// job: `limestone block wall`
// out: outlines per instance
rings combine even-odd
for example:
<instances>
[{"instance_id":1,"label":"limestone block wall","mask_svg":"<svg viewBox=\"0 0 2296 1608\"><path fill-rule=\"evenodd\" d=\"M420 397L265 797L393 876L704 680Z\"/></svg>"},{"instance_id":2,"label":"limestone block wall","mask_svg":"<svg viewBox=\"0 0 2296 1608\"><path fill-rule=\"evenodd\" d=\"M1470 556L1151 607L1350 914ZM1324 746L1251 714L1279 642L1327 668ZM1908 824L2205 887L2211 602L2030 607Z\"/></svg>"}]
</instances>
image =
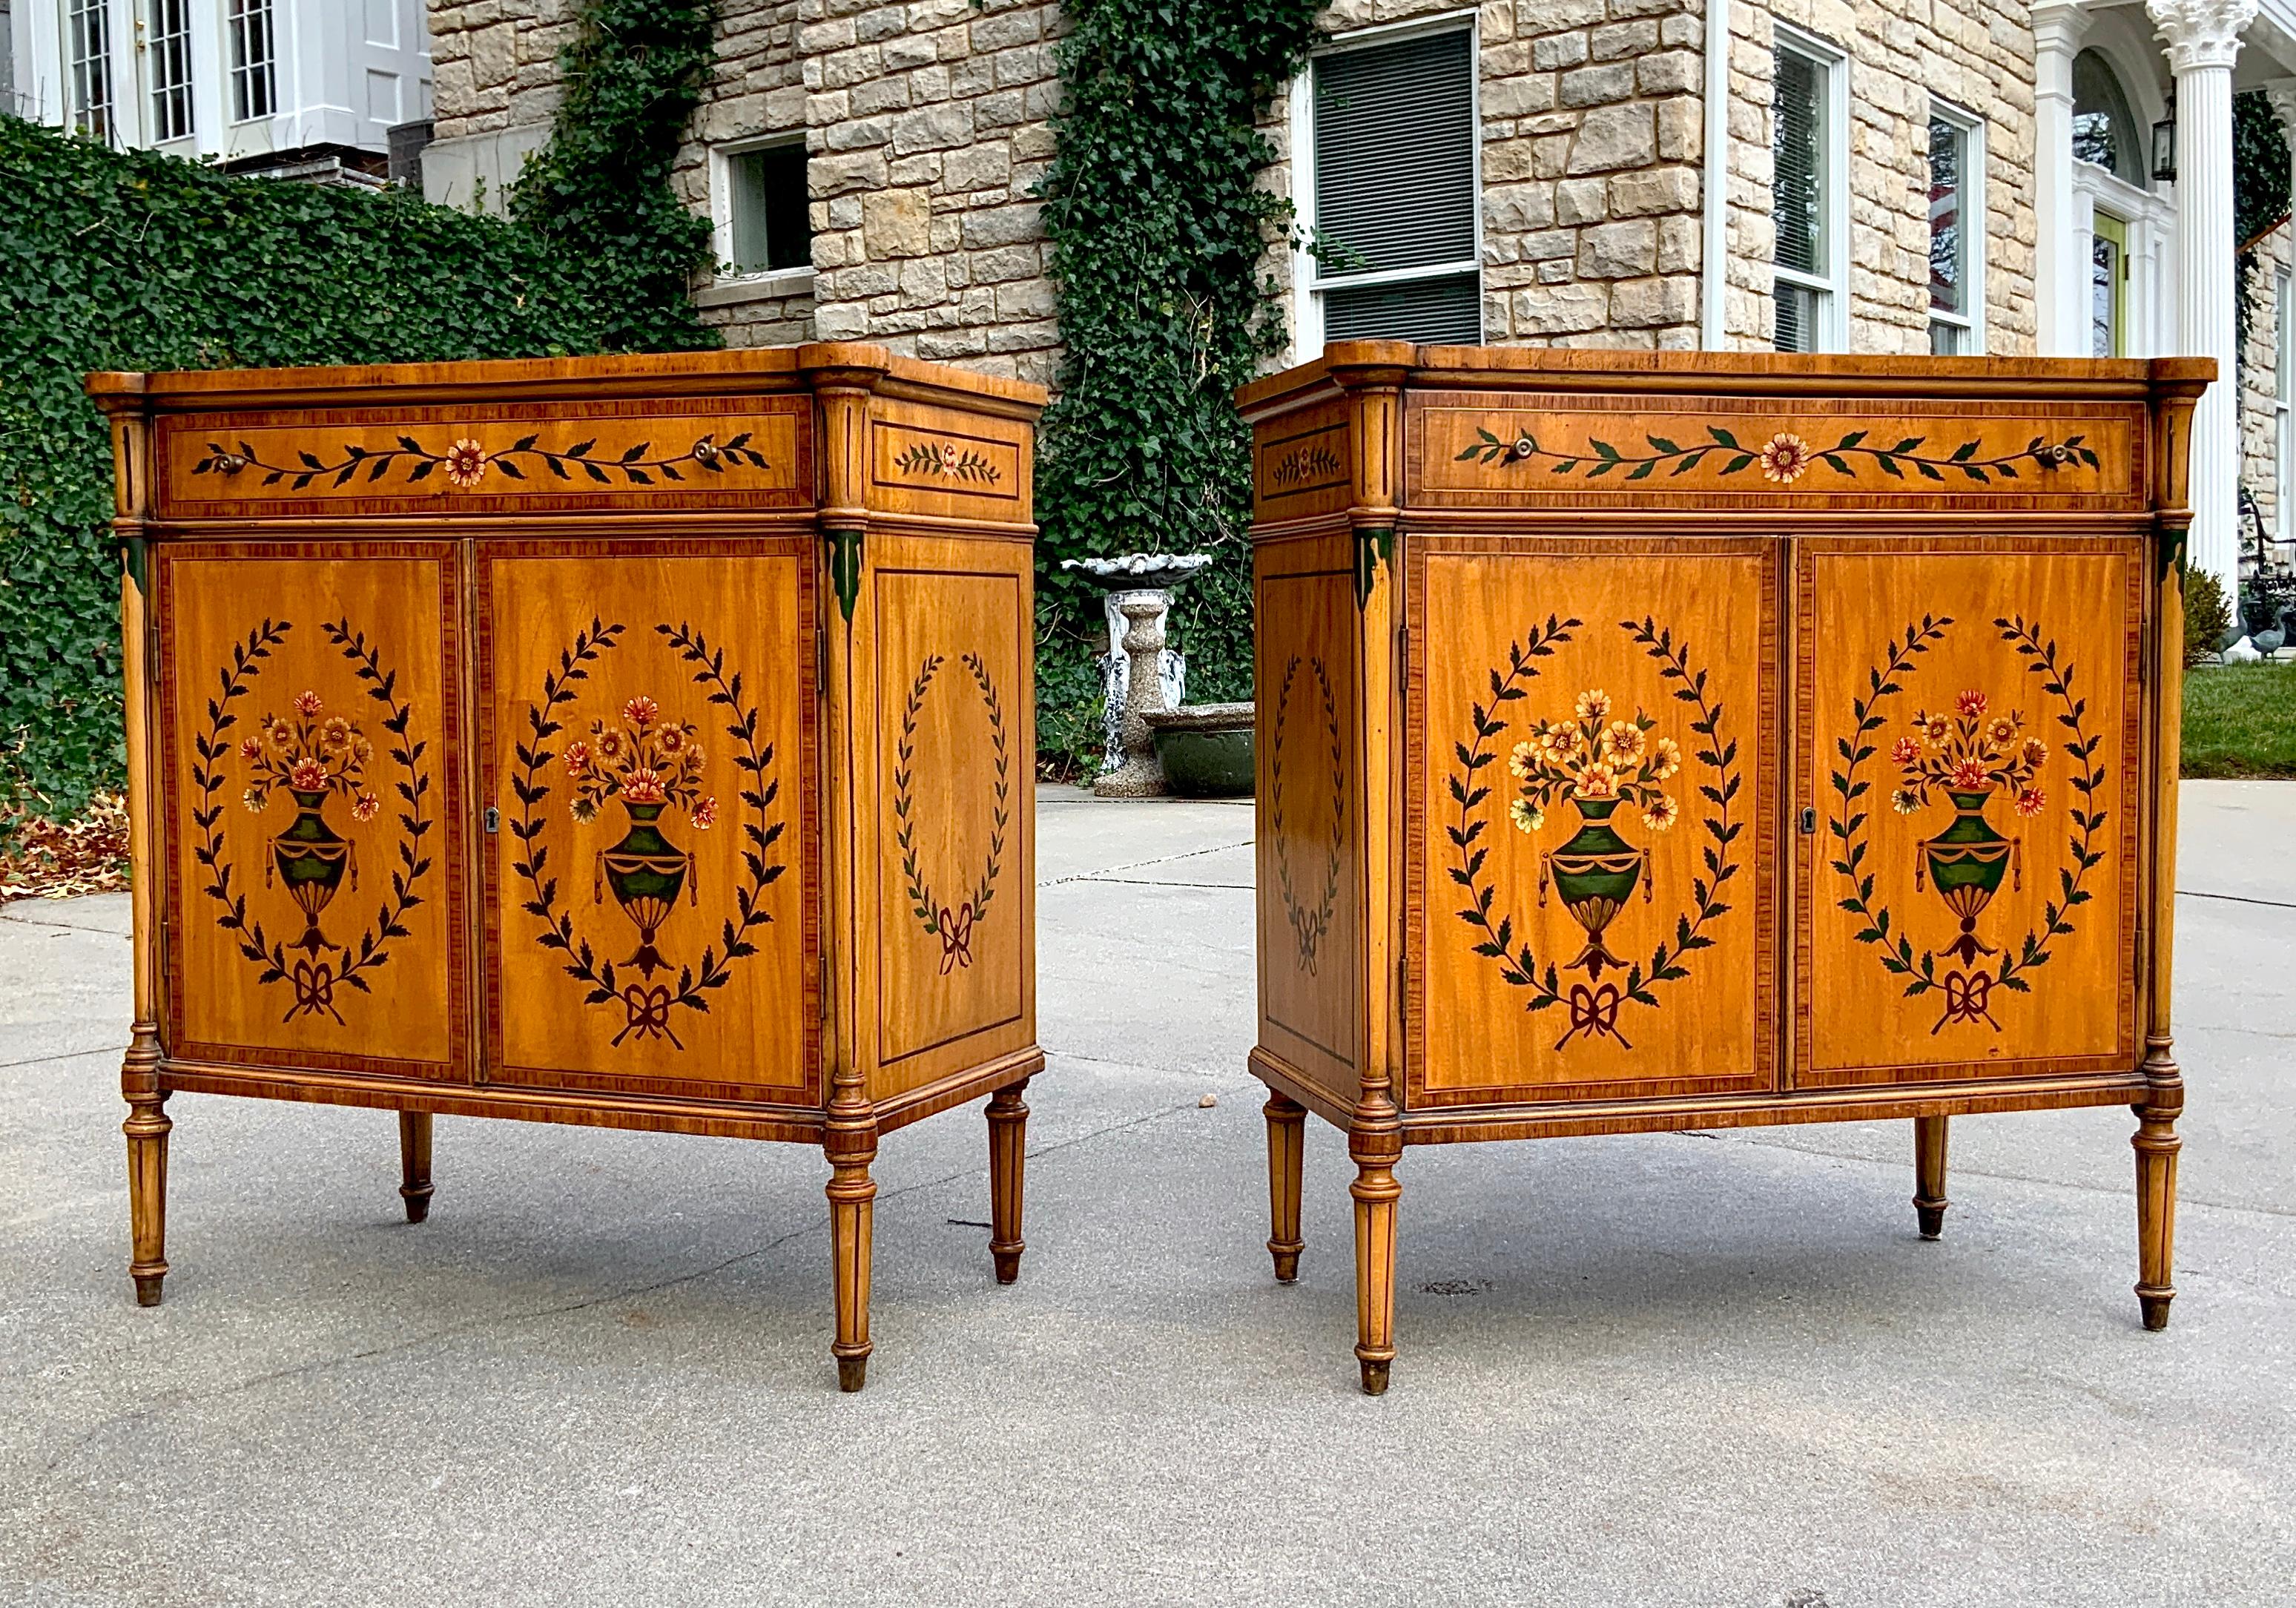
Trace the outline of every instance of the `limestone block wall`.
<instances>
[{"instance_id":1,"label":"limestone block wall","mask_svg":"<svg viewBox=\"0 0 2296 1608\"><path fill-rule=\"evenodd\" d=\"M2278 324L2276 300L2277 277L2292 265L2292 225L2286 219L2255 242L2246 268L2246 294L2252 312L2240 358L2241 484L2251 495L2267 533L2276 538L2280 532L2276 431ZM2241 535L2244 551L2253 552L2255 529L2244 513Z\"/></svg>"},{"instance_id":2,"label":"limestone block wall","mask_svg":"<svg viewBox=\"0 0 2296 1608\"><path fill-rule=\"evenodd\" d=\"M1832 43L1848 56L1849 70L1849 346L1855 352L1920 353L1928 351L1928 128L1930 97L1934 94L1986 120L1986 350L1998 354L2030 354L2035 341L2035 54L2029 5L2008 0L1736 0L1732 8L1727 293L1725 327L1734 345L1765 348L1772 340L1772 82L1776 21Z\"/></svg>"}]
</instances>

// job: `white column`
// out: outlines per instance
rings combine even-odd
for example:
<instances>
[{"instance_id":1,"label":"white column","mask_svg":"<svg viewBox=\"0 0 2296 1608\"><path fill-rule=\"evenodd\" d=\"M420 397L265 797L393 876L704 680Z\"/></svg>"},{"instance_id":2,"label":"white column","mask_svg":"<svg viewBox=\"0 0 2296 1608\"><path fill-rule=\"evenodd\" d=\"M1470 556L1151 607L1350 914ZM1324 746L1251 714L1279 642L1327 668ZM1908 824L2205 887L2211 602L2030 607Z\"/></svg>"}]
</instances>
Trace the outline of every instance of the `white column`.
<instances>
[{"instance_id":1,"label":"white column","mask_svg":"<svg viewBox=\"0 0 2296 1608\"><path fill-rule=\"evenodd\" d=\"M2043 357L2086 357L2090 355L2087 263L2079 258L2072 176L2072 63L2092 21L2089 12L2068 3L2037 5L2032 15L2037 50L2036 158L2036 254L2037 352Z\"/></svg>"},{"instance_id":2,"label":"white column","mask_svg":"<svg viewBox=\"0 0 2296 1608\"><path fill-rule=\"evenodd\" d=\"M2166 42L2177 87L2177 342L2183 355L2213 357L2219 374L2201 399L2193 423L2191 562L2216 573L2229 599L2235 595L2238 551L2237 485L2240 459L2235 372L2232 70L2243 31L2256 16L2259 0L2146 0L2148 11Z\"/></svg>"}]
</instances>

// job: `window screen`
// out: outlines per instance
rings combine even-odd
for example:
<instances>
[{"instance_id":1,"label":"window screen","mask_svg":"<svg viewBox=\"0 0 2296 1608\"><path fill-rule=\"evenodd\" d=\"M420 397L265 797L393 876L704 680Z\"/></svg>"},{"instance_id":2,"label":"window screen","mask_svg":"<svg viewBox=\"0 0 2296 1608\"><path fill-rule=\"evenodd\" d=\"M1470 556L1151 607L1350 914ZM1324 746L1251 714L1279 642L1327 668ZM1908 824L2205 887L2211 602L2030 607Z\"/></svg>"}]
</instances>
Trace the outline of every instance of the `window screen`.
<instances>
[{"instance_id":1,"label":"window screen","mask_svg":"<svg viewBox=\"0 0 2296 1608\"><path fill-rule=\"evenodd\" d=\"M1320 262L1326 340L1390 338L1472 344L1480 339L1480 281L1477 264L1473 35L1456 29L1320 57L1314 66L1315 217L1324 255Z\"/></svg>"},{"instance_id":2,"label":"window screen","mask_svg":"<svg viewBox=\"0 0 2296 1608\"><path fill-rule=\"evenodd\" d=\"M728 158L731 267L739 275L811 267L806 147L800 143L738 152Z\"/></svg>"}]
</instances>

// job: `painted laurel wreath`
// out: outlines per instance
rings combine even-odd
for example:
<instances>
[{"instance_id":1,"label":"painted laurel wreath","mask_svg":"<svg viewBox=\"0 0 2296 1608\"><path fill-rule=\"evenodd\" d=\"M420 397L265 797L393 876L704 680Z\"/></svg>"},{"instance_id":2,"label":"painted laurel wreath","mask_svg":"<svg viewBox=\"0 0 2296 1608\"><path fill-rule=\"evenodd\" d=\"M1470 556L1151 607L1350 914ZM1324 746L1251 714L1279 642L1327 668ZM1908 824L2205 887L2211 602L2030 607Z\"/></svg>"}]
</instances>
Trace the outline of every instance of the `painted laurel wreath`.
<instances>
[{"instance_id":1,"label":"painted laurel wreath","mask_svg":"<svg viewBox=\"0 0 2296 1608\"><path fill-rule=\"evenodd\" d=\"M195 737L193 783L200 798L191 818L201 835L193 857L208 872L203 891L224 907L216 925L231 935L243 958L258 968L258 987L286 982L293 994L282 1021L324 1013L340 1026L346 1023L335 1000L338 987L372 993L368 974L387 964L394 940L406 938L406 915L424 901L416 889L434 865L422 842L435 824L427 808L432 778L420 766L428 744L410 735L412 706L397 696L397 671L385 669L373 644L344 618L321 627L328 640L350 661L369 698L385 707L381 726L392 740L385 751L402 772L392 786L401 808L396 817L400 831L388 890L373 921L352 944L331 944L324 938L320 917L355 861L356 846L335 836L320 814L330 788L323 761L307 758L316 785L303 787L304 815L270 844L272 857L304 917L305 933L291 946L266 934L262 920L250 913L247 894L237 889L223 824L226 808L216 796L225 784L224 761L235 751L261 751L262 742L252 737L236 751L226 734L239 722L233 704L247 695L293 626L266 618L233 647L231 666L220 671L217 694L207 701L207 727ZM377 800L363 795L352 812L359 823L373 817ZM249 789L249 808L259 810L272 791L260 785ZM297 705L315 718L320 708L316 693L304 693ZM299 768L279 785L291 792L302 779ZM307 821L313 824L305 836L296 831Z\"/></svg>"},{"instance_id":2,"label":"painted laurel wreath","mask_svg":"<svg viewBox=\"0 0 2296 1608\"><path fill-rule=\"evenodd\" d=\"M394 447L378 450L354 444L340 445L336 461L331 463L307 450L298 450L293 466L267 462L243 439L232 449L211 440L191 472L231 478L250 470L261 472L265 487L291 480L290 490L301 490L330 476L334 488L347 486L364 471L369 484L382 480L395 469L404 469L406 485L424 481L436 471L446 482L461 490L477 489L492 472L519 482L529 478L521 461L545 468L556 480L570 481L578 476L598 484L652 485L655 475L672 482L684 481L689 470L720 475L730 466L769 467L766 455L750 446L751 431L742 431L719 443L712 433L701 436L682 454L650 456L652 443L642 441L605 460L594 457L594 438L560 450L538 447L536 434L520 438L505 447L491 452L475 439L459 437L442 450L429 447L412 436L400 435Z\"/></svg>"},{"instance_id":3,"label":"painted laurel wreath","mask_svg":"<svg viewBox=\"0 0 2296 1608\"><path fill-rule=\"evenodd\" d=\"M1817 447L1793 431L1777 431L1767 442L1748 447L1730 430L1710 425L1706 439L1685 445L1654 434L1644 435L1649 452L1622 451L1603 439L1589 438L1585 451L1559 451L1542 446L1528 429L1519 428L1510 439L1478 426L1476 440L1455 455L1455 461L1523 466L1538 459L1551 462L1550 473L1597 480L1618 471L1627 481L1648 479L1663 464L1673 476L1694 472L1711 455L1723 456L1716 473L1733 477L1759 464L1765 480L1781 486L1795 485L1817 464L1849 480L1860 478L1855 461L1873 464L1891 477L1903 480L1908 466L1924 480L1942 482L1956 474L1976 483L2020 479L2020 466L2046 473L2077 464L2097 469L2101 460L2080 434L2053 443L2037 435L2022 451L1980 458L1981 440L1967 440L1943 455L1923 453L1926 437L1906 437L1885 447L1869 439L1870 431L1848 431L1832 447Z\"/></svg>"},{"instance_id":4,"label":"painted laurel wreath","mask_svg":"<svg viewBox=\"0 0 2296 1608\"><path fill-rule=\"evenodd\" d=\"M1497 742L1508 727L1503 707L1526 699L1539 665L1583 627L1579 619L1549 617L1509 647L1507 669L1489 670L1489 699L1471 704L1472 739L1454 744L1457 764L1447 783L1458 816L1446 829L1455 856L1447 874L1466 891L1469 903L1456 915L1480 936L1472 951L1492 961L1506 984L1526 990L1528 1011L1565 1006L1570 1022L1554 1047L1560 1052L1578 1038L1611 1038L1630 1049L1618 1020L1628 1003L1655 1009L1662 1003L1653 986L1689 977L1689 954L1713 946L1710 928L1729 908L1723 891L1742 868L1735 845L1746 825L1733 815L1742 783L1736 739L1723 735L1724 707L1708 693L1708 670L1691 667L1687 646L1651 619L1620 620L1620 627L1655 661L1674 698L1695 710L1690 728L1701 740L1692 756L1711 774L1696 790L1711 808L1701 823L1710 841L1700 845L1704 874L1693 878L1691 905L1677 915L1671 938L1661 940L1646 961L1628 963L1622 981L1601 982L1599 963L1590 966L1588 981L1565 980L1562 967L1516 940L1516 921L1511 913L1495 910L1497 890L1484 874L1491 846L1482 841L1491 819L1477 813L1494 791L1483 774L1501 758ZM1590 931L1589 956L1601 946L1600 929Z\"/></svg>"},{"instance_id":5,"label":"painted laurel wreath","mask_svg":"<svg viewBox=\"0 0 2296 1608\"><path fill-rule=\"evenodd\" d=\"M953 907L940 900L921 869L915 842L914 755L917 722L927 694L947 659L943 654L928 654L911 686L904 710L894 773L894 808L904 880L914 915L926 935L939 938L942 946L940 972L944 975L972 964L972 939L975 926L985 918L996 892L1011 814L1009 740L999 693L980 655L967 651L959 659L972 678L988 713L995 777L990 839L985 863L968 897Z\"/></svg>"},{"instance_id":6,"label":"painted laurel wreath","mask_svg":"<svg viewBox=\"0 0 2296 1608\"><path fill-rule=\"evenodd\" d=\"M1324 660L1312 657L1304 662L1317 688L1321 705L1320 722L1328 739L1332 798L1327 854L1322 892L1314 909L1306 907L1296 890L1285 833L1285 740L1295 684L1304 660L1293 654L1287 661L1275 709L1270 759L1270 821L1281 899L1296 940L1300 965L1312 976L1316 972L1322 944L1328 934L1335 907L1342 860L1345 800L1344 755L1333 690Z\"/></svg>"},{"instance_id":7,"label":"painted laurel wreath","mask_svg":"<svg viewBox=\"0 0 2296 1608\"><path fill-rule=\"evenodd\" d=\"M964 481L993 484L1000 480L1000 472L988 456L973 448L961 448L953 442L914 443L905 449L894 459L898 467L906 472Z\"/></svg>"},{"instance_id":8,"label":"painted laurel wreath","mask_svg":"<svg viewBox=\"0 0 2296 1608\"><path fill-rule=\"evenodd\" d=\"M2054 722L2070 734L2060 746L2073 766L2068 786L2076 796L2067 811L2070 865L2060 867L2056 896L2046 900L2040 922L1992 966L1978 964L1978 955L1996 952L1976 937L1976 917L2001 880L2001 864L2017 847L1988 831L1939 854L1944 837L1915 845L1917 885L1925 859L1939 895L1961 919L1962 937L1941 948L1919 953L1888 907L1876 901L1866 800L1874 784L1863 767L1878 751L1874 735L1889 724L1884 706L1902 693L1907 672L1955 626L1952 616L1927 616L1907 626L1868 674L1869 694L1852 702L1853 734L1836 739L1840 765L1829 774L1835 809L1827 825L1841 850L1830 866L1849 885L1838 906L1865 923L1853 937L1874 948L1886 972L1904 980L1906 997L1939 992L1946 1004L1932 1033L1956 1022L2000 1027L1990 1013L1993 991L2030 992L2028 972L2052 959L2054 944L2075 932L2074 909L2092 899L2086 878L2104 856L2096 841L2108 818L2096 796L2105 788L2106 772L2095 759L2103 735L2088 730L2087 701L2074 691L2075 667L2061 658L2056 642L2021 614L1994 619L1992 625L2058 705ZM1979 805L1969 816L1981 821L1982 797L2003 778L1985 774L1984 755L1976 755L1965 793ZM2043 796L2036 783L2020 799L2021 813L2038 813ZM1981 717L1986 708L1976 693L1964 693L1963 706ZM1905 739L1892 758L1911 761L1917 744ZM1900 790L1898 812L1908 815L1918 800ZM1939 955L1958 956L1963 964L1940 972Z\"/></svg>"},{"instance_id":9,"label":"painted laurel wreath","mask_svg":"<svg viewBox=\"0 0 2296 1608\"><path fill-rule=\"evenodd\" d=\"M774 746L759 742L759 707L743 701L742 675L727 671L725 652L686 624L657 623L653 629L686 665L709 706L726 711L723 734L734 741L733 762L742 774L736 792L748 814L743 821L742 876L734 888L734 917L725 919L717 942L705 945L697 963L679 965L675 983L652 981L653 972L668 966L654 952L651 931L628 966L640 973L634 980L613 961L599 956L560 903L559 878L552 870L549 847L540 840L546 821L541 808L554 790L543 778L547 767L570 752L554 747L592 669L621 642L625 627L594 618L560 654L558 668L545 677L541 701L529 707L527 731L515 745L512 788L521 812L509 828L521 847L511 870L525 881L531 895L521 907L543 923L536 942L562 956L565 973L586 986L585 1005L620 1005L626 1022L613 1040L661 1038L684 1050L672 1025L674 1012L709 1013L709 993L727 984L736 963L758 953L750 934L771 920L766 891L787 869L773 854L785 825L771 816L778 793Z\"/></svg>"}]
</instances>

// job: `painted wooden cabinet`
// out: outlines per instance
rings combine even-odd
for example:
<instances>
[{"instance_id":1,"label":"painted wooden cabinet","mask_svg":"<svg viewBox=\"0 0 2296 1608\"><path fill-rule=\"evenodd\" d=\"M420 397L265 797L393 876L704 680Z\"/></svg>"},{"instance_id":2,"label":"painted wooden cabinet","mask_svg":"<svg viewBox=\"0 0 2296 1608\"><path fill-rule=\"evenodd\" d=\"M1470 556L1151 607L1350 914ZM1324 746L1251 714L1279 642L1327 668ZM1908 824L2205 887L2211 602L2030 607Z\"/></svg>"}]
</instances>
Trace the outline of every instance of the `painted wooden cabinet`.
<instances>
[{"instance_id":1,"label":"painted wooden cabinet","mask_svg":"<svg viewBox=\"0 0 2296 1608\"><path fill-rule=\"evenodd\" d=\"M136 1287L148 1305L161 1292L168 1097L188 1089L397 1109L410 1218L428 1213L433 1114L502 1116L821 1144L830 1162L840 1382L859 1389L868 1355L871 1165L881 1133L988 1095L994 1259L1000 1281L1018 1275L1025 1082L1034 1071L1031 433L1042 391L847 345L739 353L368 369L94 375L90 389L114 423L124 586L137 959L135 1038L126 1062Z\"/></svg>"},{"instance_id":2,"label":"painted wooden cabinet","mask_svg":"<svg viewBox=\"0 0 2296 1608\"><path fill-rule=\"evenodd\" d=\"M2125 1102L2136 1110L2141 1306L2147 1328L2166 1325L2180 1075L2169 1052L2169 987L2188 426L2209 364L1638 356L1348 343L1240 393L1256 435L1259 1028L1252 1070L1266 1081L1276 1276L1297 1274L1301 1123L1310 1110L1348 1130L1354 1163L1364 1388L1383 1390L1392 1357L1397 1161L1415 1143L1894 1117L1915 1120L1920 1230L1941 1232L1948 1118L1960 1114Z\"/></svg>"}]
</instances>

